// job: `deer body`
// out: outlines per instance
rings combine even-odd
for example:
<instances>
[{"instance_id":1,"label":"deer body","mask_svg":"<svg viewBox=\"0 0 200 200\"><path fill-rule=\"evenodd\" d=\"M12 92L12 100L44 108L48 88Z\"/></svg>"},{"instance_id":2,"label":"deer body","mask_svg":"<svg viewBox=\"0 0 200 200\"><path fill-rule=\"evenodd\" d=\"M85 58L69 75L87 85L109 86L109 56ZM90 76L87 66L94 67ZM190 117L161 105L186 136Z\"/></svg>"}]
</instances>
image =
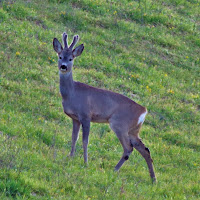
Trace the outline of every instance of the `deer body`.
<instances>
[{"instance_id":1,"label":"deer body","mask_svg":"<svg viewBox=\"0 0 200 200\"><path fill-rule=\"evenodd\" d=\"M119 112L122 116L124 111L129 110L129 113L125 112L123 118L127 120L134 121L135 117L135 124L137 124L139 114L141 113L136 111L143 109L145 113L145 108L135 103L135 102L124 96L107 90L100 89L78 82L76 82L70 77L60 74L60 80L62 83L60 90L62 96L63 102L62 101L64 111L66 114L75 120L79 120L86 117L92 122L103 123L109 123L110 119ZM70 84L70 89L67 88ZM132 114L134 111L135 115Z\"/></svg>"},{"instance_id":2,"label":"deer body","mask_svg":"<svg viewBox=\"0 0 200 200\"><path fill-rule=\"evenodd\" d=\"M114 169L118 171L123 164L129 157L134 148L139 151L146 160L152 180L156 180L149 149L146 148L139 137L139 131L147 113L147 109L128 98L120 94L106 90L93 87L86 84L74 81L72 74L73 59L81 54L85 46L81 45L73 49L78 40L78 36L74 36L73 42L68 49L67 36L66 32L63 35L64 49L58 40L55 37L53 43L54 49L58 54L59 59L58 64L60 79L60 92L62 96L62 103L65 114L72 118L73 123L72 140L72 144L70 156L74 156L76 142L78 137L80 126L82 126L83 134L84 161L88 163L87 149L89 138L90 124L91 122L104 123L109 123L111 128L116 134L122 144L124 151L122 157Z\"/></svg>"}]
</instances>

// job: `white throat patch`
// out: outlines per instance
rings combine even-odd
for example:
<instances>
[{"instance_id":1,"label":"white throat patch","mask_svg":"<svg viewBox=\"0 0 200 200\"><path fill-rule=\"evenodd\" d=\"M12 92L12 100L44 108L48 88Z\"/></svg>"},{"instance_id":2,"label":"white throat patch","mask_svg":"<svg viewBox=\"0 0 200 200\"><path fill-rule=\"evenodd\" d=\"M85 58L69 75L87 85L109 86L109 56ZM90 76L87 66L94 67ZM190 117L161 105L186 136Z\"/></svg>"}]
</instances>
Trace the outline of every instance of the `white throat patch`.
<instances>
[{"instance_id":1,"label":"white throat patch","mask_svg":"<svg viewBox=\"0 0 200 200\"><path fill-rule=\"evenodd\" d=\"M59 75L62 75L69 76L71 72L68 72L63 70L59 70Z\"/></svg>"}]
</instances>

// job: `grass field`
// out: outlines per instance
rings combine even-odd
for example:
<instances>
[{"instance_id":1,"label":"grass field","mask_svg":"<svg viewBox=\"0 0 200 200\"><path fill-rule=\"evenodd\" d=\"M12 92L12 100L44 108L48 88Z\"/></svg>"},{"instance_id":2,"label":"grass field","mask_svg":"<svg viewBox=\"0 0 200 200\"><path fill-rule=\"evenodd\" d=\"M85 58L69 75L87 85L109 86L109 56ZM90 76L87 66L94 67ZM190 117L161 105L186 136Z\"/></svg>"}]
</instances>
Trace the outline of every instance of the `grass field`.
<instances>
[{"instance_id":1,"label":"grass field","mask_svg":"<svg viewBox=\"0 0 200 200\"><path fill-rule=\"evenodd\" d=\"M200 199L200 70L200 2L196 0L134 0L30 0L0 0L0 7L0 177L0 199L127 199L181 199ZM89 159L89 166L84 166L81 136L78 142L76 156L72 159L68 157L70 151L72 123L70 118L64 115L59 90L59 79L57 65L57 56L52 47L52 41L55 36L61 41L61 35L65 30L68 34L70 39L77 33L80 37L79 44L84 43L85 49L82 55L75 60L75 67L73 73L74 79L96 87L105 88L125 95L147 108L149 112L147 116L140 135L146 145L151 151L158 183L152 185L145 160L135 150L119 172L114 172L114 167L121 157L123 150L117 138L107 124L92 124L88 149Z\"/></svg>"}]
</instances>

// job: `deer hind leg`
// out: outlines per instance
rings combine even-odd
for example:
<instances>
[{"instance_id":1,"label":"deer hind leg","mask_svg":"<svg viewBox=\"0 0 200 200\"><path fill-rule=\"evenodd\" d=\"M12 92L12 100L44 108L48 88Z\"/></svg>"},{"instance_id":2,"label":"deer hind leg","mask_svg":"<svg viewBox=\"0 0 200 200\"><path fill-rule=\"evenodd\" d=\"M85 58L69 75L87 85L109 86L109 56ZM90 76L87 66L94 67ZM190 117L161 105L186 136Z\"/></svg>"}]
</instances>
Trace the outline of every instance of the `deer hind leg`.
<instances>
[{"instance_id":1,"label":"deer hind leg","mask_svg":"<svg viewBox=\"0 0 200 200\"><path fill-rule=\"evenodd\" d=\"M128 133L128 132L125 128L121 127L120 128L118 123L116 126L112 123L110 123L110 125L111 129L115 132L118 138L119 139L124 151L122 156L120 160L116 166L115 167L115 171L118 171L124 163L125 161L129 159L129 155L132 153L133 149L133 147L132 147Z\"/></svg>"},{"instance_id":2,"label":"deer hind leg","mask_svg":"<svg viewBox=\"0 0 200 200\"><path fill-rule=\"evenodd\" d=\"M127 134L126 138L123 134L123 137L119 137L118 135L117 133L118 138L119 138L120 142L121 143L124 150L123 154L120 160L115 167L115 171L118 171L124 163L125 161L129 159L129 157L133 150L133 147L131 145L130 140Z\"/></svg>"},{"instance_id":3,"label":"deer hind leg","mask_svg":"<svg viewBox=\"0 0 200 200\"><path fill-rule=\"evenodd\" d=\"M143 156L148 166L150 175L152 179L153 182L157 181L156 180L156 179L153 166L153 161L150 154L150 150L146 147L138 136L135 136L131 135L131 143L134 148Z\"/></svg>"}]
</instances>

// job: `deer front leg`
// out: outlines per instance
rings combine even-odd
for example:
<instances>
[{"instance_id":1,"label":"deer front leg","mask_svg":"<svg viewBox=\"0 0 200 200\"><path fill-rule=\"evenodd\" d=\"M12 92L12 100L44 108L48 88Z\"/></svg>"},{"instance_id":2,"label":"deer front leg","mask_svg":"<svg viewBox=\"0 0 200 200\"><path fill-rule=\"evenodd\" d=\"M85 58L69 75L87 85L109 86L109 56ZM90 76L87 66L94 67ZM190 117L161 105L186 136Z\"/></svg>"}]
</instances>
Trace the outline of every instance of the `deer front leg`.
<instances>
[{"instance_id":1,"label":"deer front leg","mask_svg":"<svg viewBox=\"0 0 200 200\"><path fill-rule=\"evenodd\" d=\"M76 143L77 142L80 128L80 122L76 120L73 119L73 124L72 139L72 143L70 155L71 157L74 156Z\"/></svg>"},{"instance_id":2,"label":"deer front leg","mask_svg":"<svg viewBox=\"0 0 200 200\"><path fill-rule=\"evenodd\" d=\"M83 143L84 157L84 161L87 165L88 161L88 157L87 150L89 139L90 124L90 120L84 120L80 123L82 123L83 134L83 138L81 139L83 139Z\"/></svg>"}]
</instances>

